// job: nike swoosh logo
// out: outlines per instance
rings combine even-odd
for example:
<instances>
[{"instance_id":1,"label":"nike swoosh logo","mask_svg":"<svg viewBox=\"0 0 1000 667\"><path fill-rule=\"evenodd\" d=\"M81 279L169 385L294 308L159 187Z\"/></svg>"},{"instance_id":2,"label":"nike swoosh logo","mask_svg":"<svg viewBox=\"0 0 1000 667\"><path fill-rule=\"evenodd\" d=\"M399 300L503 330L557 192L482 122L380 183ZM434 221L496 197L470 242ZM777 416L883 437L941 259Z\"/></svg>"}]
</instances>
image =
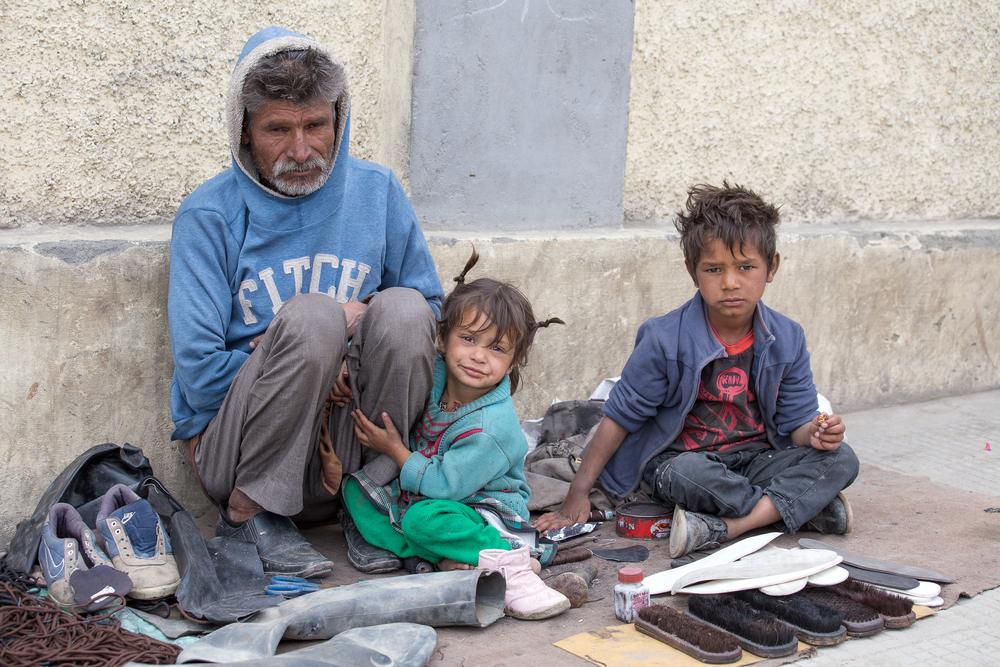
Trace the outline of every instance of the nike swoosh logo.
<instances>
[{"instance_id":1,"label":"nike swoosh logo","mask_svg":"<svg viewBox=\"0 0 1000 667\"><path fill-rule=\"evenodd\" d=\"M51 549L47 548L44 551L49 569L54 577L61 577L63 573L64 559L62 557L58 563L55 562Z\"/></svg>"},{"instance_id":2,"label":"nike swoosh logo","mask_svg":"<svg viewBox=\"0 0 1000 667\"><path fill-rule=\"evenodd\" d=\"M122 519L122 524L128 523L130 519L134 516L134 512L129 512L125 513Z\"/></svg>"}]
</instances>

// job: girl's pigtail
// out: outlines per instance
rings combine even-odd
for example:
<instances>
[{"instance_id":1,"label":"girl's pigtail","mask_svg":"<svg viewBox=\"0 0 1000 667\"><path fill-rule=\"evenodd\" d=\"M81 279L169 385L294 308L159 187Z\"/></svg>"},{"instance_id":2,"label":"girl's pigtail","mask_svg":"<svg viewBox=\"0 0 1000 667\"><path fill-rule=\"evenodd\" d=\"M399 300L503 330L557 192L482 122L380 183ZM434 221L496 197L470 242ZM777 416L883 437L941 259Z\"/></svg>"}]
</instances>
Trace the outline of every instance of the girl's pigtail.
<instances>
[{"instance_id":1,"label":"girl's pigtail","mask_svg":"<svg viewBox=\"0 0 1000 667\"><path fill-rule=\"evenodd\" d=\"M565 322L559 318L554 317L548 319L544 321L536 322L534 326L535 329L546 328L553 324L558 324L565 325Z\"/></svg>"},{"instance_id":2,"label":"girl's pigtail","mask_svg":"<svg viewBox=\"0 0 1000 667\"><path fill-rule=\"evenodd\" d=\"M453 279L459 286L464 285L466 275L479 260L479 255L473 244L471 256L466 263L464 268L460 274Z\"/></svg>"}]
</instances>

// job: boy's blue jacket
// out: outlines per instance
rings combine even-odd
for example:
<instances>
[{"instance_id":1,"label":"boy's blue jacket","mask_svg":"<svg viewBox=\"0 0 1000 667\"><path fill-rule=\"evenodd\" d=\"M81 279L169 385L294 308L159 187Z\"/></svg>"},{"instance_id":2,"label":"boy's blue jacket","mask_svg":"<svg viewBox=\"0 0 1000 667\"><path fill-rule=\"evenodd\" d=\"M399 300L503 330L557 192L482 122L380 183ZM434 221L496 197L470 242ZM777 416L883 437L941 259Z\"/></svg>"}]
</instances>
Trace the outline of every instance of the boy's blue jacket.
<instances>
[{"instance_id":1,"label":"boy's blue jacket","mask_svg":"<svg viewBox=\"0 0 1000 667\"><path fill-rule=\"evenodd\" d=\"M697 397L702 370L711 361L725 355L725 350L709 329L701 295L697 292L694 297L676 310L648 320L640 326L634 349L604 407L604 414L627 430L628 434L599 477L601 485L614 496L623 497L635 490L645 466L652 457L664 450L677 438ZM790 433L818 415L818 406L804 333L798 323L758 302L754 318L753 370L754 388L770 443L777 448L792 447Z\"/></svg>"},{"instance_id":2,"label":"boy's blue jacket","mask_svg":"<svg viewBox=\"0 0 1000 667\"><path fill-rule=\"evenodd\" d=\"M409 202L398 180L386 168L348 155L350 99L346 87L333 104L336 116L333 172L319 190L309 195L289 198L261 184L247 146L241 142L244 110L240 93L248 70L260 59L275 52L313 47L335 58L313 40L280 28L268 28L254 35L243 49L230 83L227 110L232 166L196 189L180 206L173 225L168 300L168 315L174 364L171 405L175 429L172 439L186 439L202 432L219 408L235 376L250 353L249 341L264 331L281 305L300 292L323 292L341 302L361 300L378 291L395 286L410 287L422 293L437 314L443 293L430 253Z\"/></svg>"}]
</instances>

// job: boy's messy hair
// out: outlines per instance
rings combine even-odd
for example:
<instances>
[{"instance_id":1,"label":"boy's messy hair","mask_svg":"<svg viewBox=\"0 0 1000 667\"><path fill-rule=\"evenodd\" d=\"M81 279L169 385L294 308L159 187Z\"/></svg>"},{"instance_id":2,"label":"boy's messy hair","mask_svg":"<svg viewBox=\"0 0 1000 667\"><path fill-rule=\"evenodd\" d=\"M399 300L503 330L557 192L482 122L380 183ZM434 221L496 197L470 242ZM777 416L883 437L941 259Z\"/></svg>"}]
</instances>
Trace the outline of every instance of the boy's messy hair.
<instances>
[{"instance_id":1,"label":"boy's messy hair","mask_svg":"<svg viewBox=\"0 0 1000 667\"><path fill-rule=\"evenodd\" d=\"M681 235L681 243L688 271L693 278L704 246L712 239L718 239L732 250L738 248L742 253L745 243L753 244L763 256L770 271L776 252L776 226L779 222L779 208L765 202L753 191L737 184L732 187L724 180L721 187L704 184L696 185L689 190L684 210L678 212L675 226Z\"/></svg>"},{"instance_id":2,"label":"boy's messy hair","mask_svg":"<svg viewBox=\"0 0 1000 667\"><path fill-rule=\"evenodd\" d=\"M461 274L453 279L458 284L444 301L437 332L440 342L444 344L451 330L460 325L465 312L474 311L485 317L484 329L496 325L497 337L491 344L498 342L503 336L508 335L513 346L513 358L510 373L510 391L513 395L520 382L520 369L526 365L528 353L538 329L554 324L565 324L561 319L553 318L540 322L536 321L529 301L521 291L512 285L488 278L482 278L466 283L465 276L478 261L479 255L474 249Z\"/></svg>"}]
</instances>

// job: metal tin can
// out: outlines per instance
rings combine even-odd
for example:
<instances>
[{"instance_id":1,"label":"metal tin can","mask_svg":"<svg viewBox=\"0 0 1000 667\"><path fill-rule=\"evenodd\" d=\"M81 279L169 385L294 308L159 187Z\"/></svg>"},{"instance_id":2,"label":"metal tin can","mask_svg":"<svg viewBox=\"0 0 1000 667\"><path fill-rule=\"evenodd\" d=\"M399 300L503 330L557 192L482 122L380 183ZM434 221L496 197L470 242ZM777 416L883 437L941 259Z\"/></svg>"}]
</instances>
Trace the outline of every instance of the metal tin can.
<instances>
[{"instance_id":1,"label":"metal tin can","mask_svg":"<svg viewBox=\"0 0 1000 667\"><path fill-rule=\"evenodd\" d=\"M656 503L642 501L623 504L615 510L616 532L619 536L642 539L660 539L669 537L672 517L672 508Z\"/></svg>"}]
</instances>

